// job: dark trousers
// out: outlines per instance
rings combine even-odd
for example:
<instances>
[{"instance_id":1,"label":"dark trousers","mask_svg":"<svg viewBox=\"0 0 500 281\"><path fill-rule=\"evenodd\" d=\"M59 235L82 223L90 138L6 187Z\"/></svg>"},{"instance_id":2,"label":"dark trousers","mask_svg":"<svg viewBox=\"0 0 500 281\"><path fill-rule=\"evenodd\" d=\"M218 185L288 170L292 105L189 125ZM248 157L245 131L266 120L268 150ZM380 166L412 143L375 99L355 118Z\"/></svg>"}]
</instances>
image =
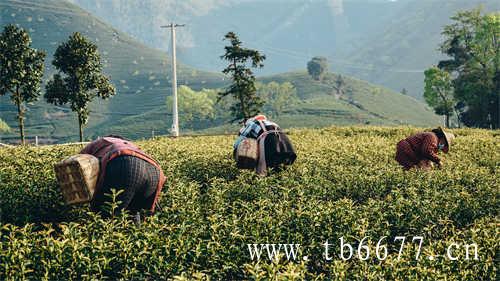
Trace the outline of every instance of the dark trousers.
<instances>
[{"instance_id":1,"label":"dark trousers","mask_svg":"<svg viewBox=\"0 0 500 281\"><path fill-rule=\"evenodd\" d=\"M152 207L158 186L160 173L156 167L146 161L136 157L130 156L119 156L109 162L106 166L105 178L102 187L96 193L92 202L93 209L102 212L105 203L112 199L104 194L111 194L111 189L122 190L124 191L117 197L117 201L121 201L118 205L118 211L125 209L134 213L143 210L148 210Z\"/></svg>"}]
</instances>

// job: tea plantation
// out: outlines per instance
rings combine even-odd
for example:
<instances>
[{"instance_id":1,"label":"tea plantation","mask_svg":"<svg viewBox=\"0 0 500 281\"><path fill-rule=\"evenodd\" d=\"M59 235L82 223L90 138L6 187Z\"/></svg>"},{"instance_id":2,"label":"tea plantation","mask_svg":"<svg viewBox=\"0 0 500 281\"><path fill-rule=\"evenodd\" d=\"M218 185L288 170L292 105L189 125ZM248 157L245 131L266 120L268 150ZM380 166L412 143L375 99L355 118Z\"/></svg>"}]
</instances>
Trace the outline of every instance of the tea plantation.
<instances>
[{"instance_id":1,"label":"tea plantation","mask_svg":"<svg viewBox=\"0 0 500 281\"><path fill-rule=\"evenodd\" d=\"M64 280L68 279L91 280L149 280L166 279L189 280L301 280L305 279L334 280L498 280L500 186L498 173L500 164L500 132L469 129L452 130L458 137L449 154L444 156L444 169L427 172L403 172L394 160L395 146L398 140L419 130L415 128L344 127L313 130L292 130L290 135L298 154L298 161L287 170L262 178L249 171L237 171L231 157L232 136L160 138L137 143L159 160L168 179L161 201L163 210L138 226L125 216L104 219L89 212L86 207L64 207L52 168L54 163L78 151L81 146L67 146L0 148L0 280ZM300 244L299 259L287 261L284 255L271 261L263 255L260 261L252 260L247 244L274 243ZM341 258L340 237L353 247L353 255L348 261ZM477 260L473 254L466 260L465 245L477 244ZM331 260L326 260L324 244L327 239L331 245L329 252ZM400 243L395 236L406 236L406 241L400 254ZM419 242L411 239L422 235L423 241L418 259ZM458 260L451 260L446 254L453 244L451 254Z\"/></svg>"}]
</instances>

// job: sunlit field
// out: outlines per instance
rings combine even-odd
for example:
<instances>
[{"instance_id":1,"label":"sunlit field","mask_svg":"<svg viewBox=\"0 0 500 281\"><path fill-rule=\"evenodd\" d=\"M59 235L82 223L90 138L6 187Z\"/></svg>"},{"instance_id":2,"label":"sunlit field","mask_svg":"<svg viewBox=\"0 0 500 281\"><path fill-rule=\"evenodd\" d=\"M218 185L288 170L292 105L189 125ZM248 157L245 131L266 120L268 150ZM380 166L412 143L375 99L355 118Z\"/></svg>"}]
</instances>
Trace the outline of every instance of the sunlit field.
<instances>
[{"instance_id":1,"label":"sunlit field","mask_svg":"<svg viewBox=\"0 0 500 281\"><path fill-rule=\"evenodd\" d=\"M444 169L427 172L403 172L393 158L397 141L419 130L415 128L346 127L312 130L292 130L289 135L297 150L298 158L295 164L281 173L272 173L267 177L259 177L250 171L238 171L231 159L233 136L163 138L137 143L159 161L168 179L161 200L162 210L137 226L126 216L104 219L90 213L86 207L64 207L52 168L53 163L79 151L80 146L63 146L0 148L0 266L0 279L123 279L127 280L172 278L213 280L256 279L335 279L404 280L411 279L494 280L498 270L493 260L498 259L499 207L500 188L498 173L500 158L499 132L469 129L453 130L457 138L449 154L444 156ZM248 245L261 243L301 244L296 259L289 259L283 254L270 260L265 252L258 261L250 254ZM352 247L352 256L348 258L348 246L344 247L342 257L340 239ZM324 244L327 240L330 245L327 258ZM396 236L407 237L403 248L401 242Z\"/></svg>"}]
</instances>

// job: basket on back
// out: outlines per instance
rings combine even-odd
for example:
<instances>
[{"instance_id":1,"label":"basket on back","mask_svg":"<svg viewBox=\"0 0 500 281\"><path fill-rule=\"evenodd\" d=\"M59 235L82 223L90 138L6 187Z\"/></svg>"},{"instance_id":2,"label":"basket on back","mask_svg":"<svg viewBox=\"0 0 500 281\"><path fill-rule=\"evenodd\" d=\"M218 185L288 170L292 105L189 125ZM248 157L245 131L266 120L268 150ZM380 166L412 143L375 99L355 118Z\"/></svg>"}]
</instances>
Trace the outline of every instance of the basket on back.
<instances>
[{"instance_id":1,"label":"basket on back","mask_svg":"<svg viewBox=\"0 0 500 281\"><path fill-rule=\"evenodd\" d=\"M99 159L89 154L78 154L69 157L54 165L55 173L59 184L61 188L62 194L66 204L74 204L83 203L91 201L93 195L95 190L99 172Z\"/></svg>"},{"instance_id":2,"label":"basket on back","mask_svg":"<svg viewBox=\"0 0 500 281\"><path fill-rule=\"evenodd\" d=\"M236 159L237 167L241 169L253 169L256 167L258 158L258 144L256 139L250 138L244 138L239 144L236 151Z\"/></svg>"}]
</instances>

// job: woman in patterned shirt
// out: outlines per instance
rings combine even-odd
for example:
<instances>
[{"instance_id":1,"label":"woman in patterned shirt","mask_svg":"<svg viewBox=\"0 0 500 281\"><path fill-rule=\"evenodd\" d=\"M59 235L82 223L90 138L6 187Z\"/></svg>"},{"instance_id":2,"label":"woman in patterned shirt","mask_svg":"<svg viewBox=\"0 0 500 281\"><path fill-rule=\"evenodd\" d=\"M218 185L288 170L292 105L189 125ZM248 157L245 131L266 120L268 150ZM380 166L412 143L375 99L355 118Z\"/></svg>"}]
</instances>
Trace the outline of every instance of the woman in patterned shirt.
<instances>
[{"instance_id":1,"label":"woman in patterned shirt","mask_svg":"<svg viewBox=\"0 0 500 281\"><path fill-rule=\"evenodd\" d=\"M440 126L430 132L424 132L418 133L400 141L397 145L397 150L395 160L402 166L404 170L409 170L415 167L421 169L428 170L432 168L432 163L436 164L438 168L441 168L442 163L437 154L440 149L445 153L447 153L451 144L455 137L452 133L445 132Z\"/></svg>"}]
</instances>

